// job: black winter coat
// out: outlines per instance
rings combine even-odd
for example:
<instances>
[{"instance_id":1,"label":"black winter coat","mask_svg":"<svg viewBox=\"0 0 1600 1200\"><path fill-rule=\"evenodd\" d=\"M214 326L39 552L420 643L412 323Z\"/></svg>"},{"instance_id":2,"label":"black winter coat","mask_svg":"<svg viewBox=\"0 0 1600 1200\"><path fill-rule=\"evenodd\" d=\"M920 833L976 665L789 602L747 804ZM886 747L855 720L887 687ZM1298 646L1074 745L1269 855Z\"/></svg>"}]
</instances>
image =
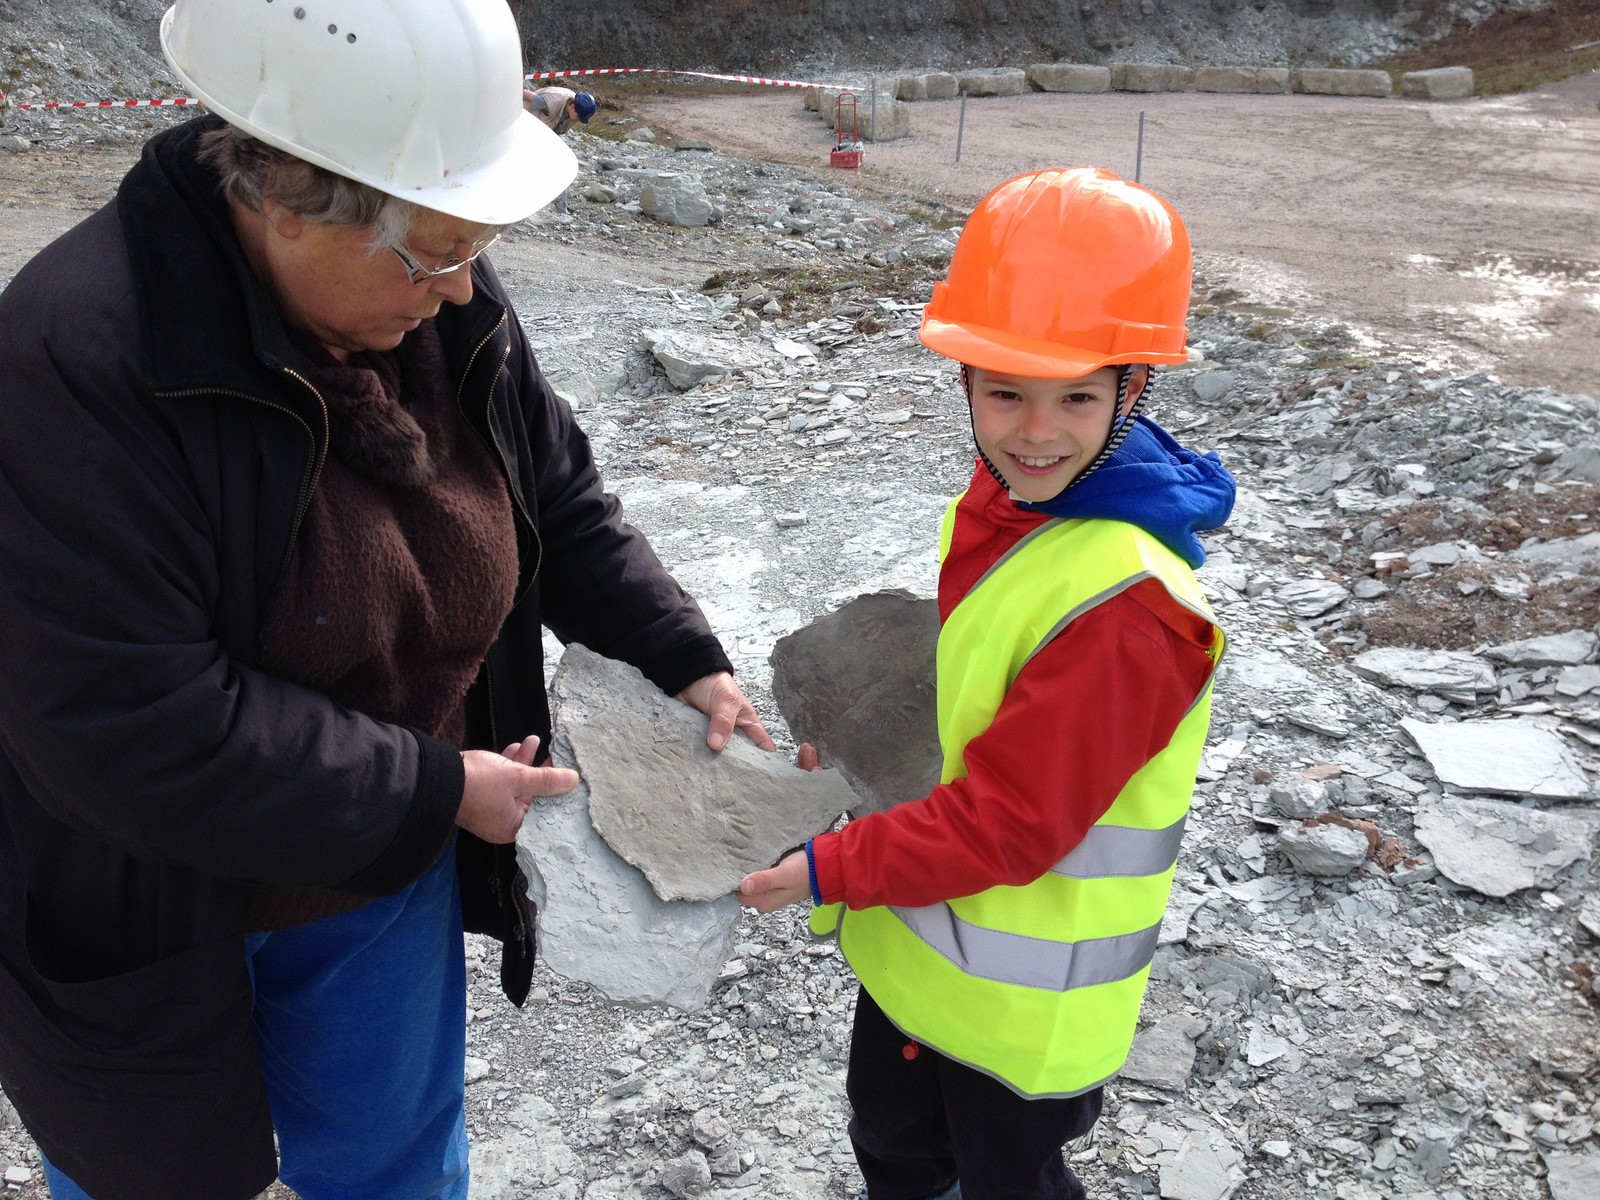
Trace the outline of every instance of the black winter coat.
<instances>
[{"instance_id":1,"label":"black winter coat","mask_svg":"<svg viewBox=\"0 0 1600 1200\"><path fill-rule=\"evenodd\" d=\"M388 894L420 875L449 837L464 782L458 751L420 732L376 722L259 670L260 623L328 450L328 417L270 300L250 271L196 144L216 118L198 118L153 139L111 203L39 254L0 297L0 1081L46 1154L98 1200L253 1197L276 1175L270 1125L250 1030L251 993L242 953L245 907L254 882ZM635 665L669 693L729 664L701 614L602 488L585 436L543 378L490 264L473 263L474 299L436 317L463 414L497 453L512 500L520 555L518 598L467 700L472 745L497 748L532 732L550 740L540 626ZM532 947L512 850L462 835L457 843L467 927L507 941L503 981L517 1003L526 995Z\"/></svg>"}]
</instances>

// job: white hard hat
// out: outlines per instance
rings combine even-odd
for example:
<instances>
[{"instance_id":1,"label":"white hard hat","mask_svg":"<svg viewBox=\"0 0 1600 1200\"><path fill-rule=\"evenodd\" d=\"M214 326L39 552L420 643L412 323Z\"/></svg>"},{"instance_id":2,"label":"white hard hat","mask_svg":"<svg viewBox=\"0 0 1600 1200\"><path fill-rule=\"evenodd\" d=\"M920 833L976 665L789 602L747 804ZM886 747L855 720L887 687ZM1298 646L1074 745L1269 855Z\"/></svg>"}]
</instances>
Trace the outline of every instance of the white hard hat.
<instances>
[{"instance_id":1,"label":"white hard hat","mask_svg":"<svg viewBox=\"0 0 1600 1200\"><path fill-rule=\"evenodd\" d=\"M161 19L160 38L166 58L195 97L232 126L309 162L429 209L481 224L502 225L518 221L558 197L578 173L576 159L560 138L521 106L522 76L519 32L505 0L177 0Z\"/></svg>"}]
</instances>

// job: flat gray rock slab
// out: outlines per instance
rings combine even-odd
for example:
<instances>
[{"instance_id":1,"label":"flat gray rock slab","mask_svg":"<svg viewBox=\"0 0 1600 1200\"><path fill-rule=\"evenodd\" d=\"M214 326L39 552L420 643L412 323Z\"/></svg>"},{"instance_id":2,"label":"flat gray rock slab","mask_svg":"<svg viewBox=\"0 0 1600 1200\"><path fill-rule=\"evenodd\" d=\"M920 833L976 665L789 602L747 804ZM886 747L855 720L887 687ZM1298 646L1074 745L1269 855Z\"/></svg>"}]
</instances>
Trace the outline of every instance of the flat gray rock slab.
<instances>
[{"instance_id":1,"label":"flat gray rock slab","mask_svg":"<svg viewBox=\"0 0 1600 1200\"><path fill-rule=\"evenodd\" d=\"M938 741L935 690L935 660L938 631L937 601L896 590L863 595L776 642L771 657L774 697L796 740L815 745L823 762L837 769L856 792L855 812L884 811L898 802L924 797L940 780L942 758Z\"/></svg>"},{"instance_id":2,"label":"flat gray rock slab","mask_svg":"<svg viewBox=\"0 0 1600 1200\"><path fill-rule=\"evenodd\" d=\"M1600 637L1586 630L1573 630L1564 633L1548 635L1501 644L1487 648L1485 652L1490 658L1520 667L1556 666L1573 666L1590 662L1600 647Z\"/></svg>"},{"instance_id":3,"label":"flat gray rock slab","mask_svg":"<svg viewBox=\"0 0 1600 1200\"><path fill-rule=\"evenodd\" d=\"M1137 1033L1128 1058L1120 1073L1120 1077L1171 1091L1182 1091L1186 1085L1196 1058L1195 1039L1208 1028L1207 1022L1199 1017L1183 1014L1172 1014Z\"/></svg>"},{"instance_id":4,"label":"flat gray rock slab","mask_svg":"<svg viewBox=\"0 0 1600 1200\"><path fill-rule=\"evenodd\" d=\"M1583 769L1558 732L1520 720L1480 720L1438 724L1407 718L1400 723L1428 760L1442 784L1464 793L1523 796L1554 800L1579 800L1593 798L1593 787Z\"/></svg>"},{"instance_id":5,"label":"flat gray rock slab","mask_svg":"<svg viewBox=\"0 0 1600 1200\"><path fill-rule=\"evenodd\" d=\"M608 1001L632 1005L664 1004L690 1011L705 1006L722 966L730 959L740 910L732 895L706 902L662 901L642 873L617 856L595 831L589 817L589 789L586 782L570 794L534 801L517 839L518 862L530 882L529 894L538 907L536 934L539 957L559 976L589 984ZM559 731L552 743L552 759L557 765L576 766L569 741Z\"/></svg>"},{"instance_id":6,"label":"flat gray rock slab","mask_svg":"<svg viewBox=\"0 0 1600 1200\"><path fill-rule=\"evenodd\" d=\"M770 866L780 854L830 827L856 800L843 776L834 770L805 771L737 734L720 754L705 744L707 717L664 693L633 668L576 645L569 646L551 684L556 730L567 738L590 793L588 811L594 827L616 853L643 873L661 900L711 900L731 894L748 872Z\"/></svg>"},{"instance_id":7,"label":"flat gray rock slab","mask_svg":"<svg viewBox=\"0 0 1600 1200\"><path fill-rule=\"evenodd\" d=\"M1467 694L1493 692L1498 688L1494 668L1471 653L1461 651L1419 650L1400 648L1380 648L1359 653L1352 661L1352 667L1357 674L1378 683L1422 691L1462 692Z\"/></svg>"},{"instance_id":8,"label":"flat gray rock slab","mask_svg":"<svg viewBox=\"0 0 1600 1200\"><path fill-rule=\"evenodd\" d=\"M1600 1194L1600 1154L1580 1153L1565 1154L1547 1153L1543 1156L1549 1173L1547 1181L1553 1200L1590 1200Z\"/></svg>"},{"instance_id":9,"label":"flat gray rock slab","mask_svg":"<svg viewBox=\"0 0 1600 1200\"><path fill-rule=\"evenodd\" d=\"M1419 800L1415 826L1418 840L1433 853L1437 867L1447 878L1486 895L1500 897L1525 888L1553 886L1562 870L1593 855L1592 832L1584 822L1572 817L1520 807L1503 801L1426 798Z\"/></svg>"}]
</instances>

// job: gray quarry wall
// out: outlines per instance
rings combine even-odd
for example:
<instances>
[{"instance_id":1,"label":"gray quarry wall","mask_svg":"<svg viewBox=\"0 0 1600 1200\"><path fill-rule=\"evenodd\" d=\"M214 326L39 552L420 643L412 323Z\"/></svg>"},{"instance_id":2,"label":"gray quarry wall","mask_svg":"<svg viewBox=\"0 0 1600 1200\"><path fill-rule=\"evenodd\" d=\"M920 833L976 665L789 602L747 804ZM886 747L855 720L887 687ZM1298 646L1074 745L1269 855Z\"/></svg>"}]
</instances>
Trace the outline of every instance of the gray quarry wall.
<instances>
[{"instance_id":1,"label":"gray quarry wall","mask_svg":"<svg viewBox=\"0 0 1600 1200\"><path fill-rule=\"evenodd\" d=\"M530 0L510 0L522 27L529 70L635 66L796 73L938 65L953 69L1055 61L1128 61L1257 65L1354 66L1437 38L1457 20L1480 20L1494 11L1540 9L1551 0L1167 0L619 0L592 0L573 10Z\"/></svg>"}]
</instances>

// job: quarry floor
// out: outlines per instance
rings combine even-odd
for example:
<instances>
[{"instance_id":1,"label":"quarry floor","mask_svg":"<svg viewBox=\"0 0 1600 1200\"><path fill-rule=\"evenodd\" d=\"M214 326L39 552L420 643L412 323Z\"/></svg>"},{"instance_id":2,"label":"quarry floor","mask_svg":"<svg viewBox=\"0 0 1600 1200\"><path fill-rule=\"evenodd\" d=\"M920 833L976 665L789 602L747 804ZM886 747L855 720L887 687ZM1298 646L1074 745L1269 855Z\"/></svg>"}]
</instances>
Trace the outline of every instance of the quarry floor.
<instances>
[{"instance_id":1,"label":"quarry floor","mask_svg":"<svg viewBox=\"0 0 1600 1200\"><path fill-rule=\"evenodd\" d=\"M1347 325L1354 332L1440 368L1490 367L1504 382L1600 395L1600 70L1515 97L1465 101L1203 94L1029 94L967 100L913 103L911 138L866 146L861 169L849 172L852 186L918 206L944 203L957 223L988 189L1015 174L1052 165L1098 165L1138 178L1170 199L1187 220L1198 255L1197 301L1257 304ZM773 90L753 95L628 97L628 107L659 133L703 141L729 153L815 167L826 175L834 135L792 90Z\"/></svg>"}]
</instances>

